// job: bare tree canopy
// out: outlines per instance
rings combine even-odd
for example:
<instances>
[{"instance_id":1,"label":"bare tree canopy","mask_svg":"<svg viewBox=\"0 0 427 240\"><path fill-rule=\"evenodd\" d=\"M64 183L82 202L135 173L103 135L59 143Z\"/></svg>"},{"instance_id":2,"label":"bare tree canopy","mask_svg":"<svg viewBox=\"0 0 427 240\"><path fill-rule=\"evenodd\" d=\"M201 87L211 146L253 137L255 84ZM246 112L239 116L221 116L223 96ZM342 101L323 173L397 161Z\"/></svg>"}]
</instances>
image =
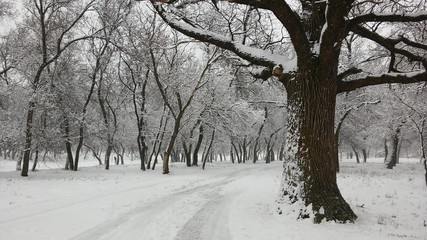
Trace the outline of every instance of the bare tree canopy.
<instances>
[{"instance_id":1,"label":"bare tree canopy","mask_svg":"<svg viewBox=\"0 0 427 240\"><path fill-rule=\"evenodd\" d=\"M336 157L334 153L334 117L337 94L384 83L397 83L406 84L427 81L427 65L425 36L421 43L417 38L418 34L425 35L426 5L425 0L413 1L381 1L333 0L324 1L310 0L291 1L277 0L240 0L218 1L188 0L151 0L153 6L167 24L182 33L200 41L209 43L230 51L240 57L249 66L261 66L266 69L251 74L264 80L274 75L284 86L287 93L287 138L281 201L300 206L299 218L313 217L315 223L320 223L323 219L341 222L353 222L357 217L341 195L336 183ZM368 41L379 48L375 51L366 51L364 64L354 64L342 66L340 58L344 43L351 34ZM382 68L375 72L365 69L366 63L379 64L371 59L381 60L388 63L388 68ZM417 24L425 24L412 34L404 34L403 27ZM267 31L271 38L263 41L260 31ZM291 45L295 55L283 50L286 44ZM272 35L282 33L282 38Z\"/></svg>"}]
</instances>

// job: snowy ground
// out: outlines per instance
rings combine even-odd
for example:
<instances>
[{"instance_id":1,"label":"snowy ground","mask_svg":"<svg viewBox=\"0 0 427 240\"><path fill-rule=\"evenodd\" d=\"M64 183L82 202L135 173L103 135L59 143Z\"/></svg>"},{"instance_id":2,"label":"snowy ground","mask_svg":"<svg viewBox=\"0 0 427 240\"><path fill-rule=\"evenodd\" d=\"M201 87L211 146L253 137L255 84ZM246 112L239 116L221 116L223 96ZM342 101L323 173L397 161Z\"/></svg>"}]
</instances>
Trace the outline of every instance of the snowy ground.
<instances>
[{"instance_id":1,"label":"snowy ground","mask_svg":"<svg viewBox=\"0 0 427 240\"><path fill-rule=\"evenodd\" d=\"M309 220L296 220L294 214L284 215L277 215L275 200L279 186L282 167L280 161L269 164L246 164L214 163L209 165L205 171L198 168L188 168L180 164L172 164L170 175L162 175L160 170L141 172L136 165L112 166L108 172L99 166L85 167L76 172L52 168L29 173L29 177L23 178L14 170L14 162L0 160L0 240L32 239L37 240L84 239L90 240L99 239L186 240L201 239L236 240L333 239L361 240L366 239L427 239L427 189L424 182L424 170L417 160L402 159L400 164L393 170L384 169L384 165L379 162L364 163L342 162L338 180L342 193L359 217L355 224L345 224L327 223L316 225ZM43 168L53 167L47 165Z\"/></svg>"}]
</instances>

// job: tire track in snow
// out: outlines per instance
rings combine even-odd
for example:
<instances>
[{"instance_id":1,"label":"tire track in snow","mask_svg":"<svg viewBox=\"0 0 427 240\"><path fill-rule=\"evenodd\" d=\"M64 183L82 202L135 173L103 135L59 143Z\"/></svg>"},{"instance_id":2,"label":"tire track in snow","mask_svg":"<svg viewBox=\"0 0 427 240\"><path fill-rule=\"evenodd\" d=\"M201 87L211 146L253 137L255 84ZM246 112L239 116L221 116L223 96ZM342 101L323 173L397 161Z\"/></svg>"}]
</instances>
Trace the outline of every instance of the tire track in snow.
<instances>
[{"instance_id":1,"label":"tire track in snow","mask_svg":"<svg viewBox=\"0 0 427 240\"><path fill-rule=\"evenodd\" d=\"M182 228L177 235L174 240L218 240L231 239L229 230L228 225L228 209L230 196L226 197L224 195L216 194L211 194L209 201L205 203L202 207Z\"/></svg>"},{"instance_id":2,"label":"tire track in snow","mask_svg":"<svg viewBox=\"0 0 427 240\"><path fill-rule=\"evenodd\" d=\"M215 192L210 192L209 200L201 208L181 229L174 240L223 240L232 238L230 232L229 212L235 199L245 191L243 187L246 180L245 178L247 175L243 176L233 183L236 187L234 187L222 194ZM271 169L266 165L265 167L258 168L254 171L267 171ZM221 188L223 191L225 186Z\"/></svg>"},{"instance_id":3,"label":"tire track in snow","mask_svg":"<svg viewBox=\"0 0 427 240\"><path fill-rule=\"evenodd\" d=\"M152 200L148 203L144 202L140 202L140 207L136 207L124 212L113 218L109 219L98 225L79 234L71 239L74 240L99 239L142 239L146 240L153 239L159 239L149 235L151 226L158 224L164 224L164 219L156 219L161 213L166 211L181 201L186 200L191 200L193 195L204 194L204 199L210 193L214 192L225 185L238 179L241 174L247 172L254 170L253 168L243 168L221 177L221 180L215 180L206 184L199 185L183 190L176 191L166 196ZM156 227L158 230L163 228ZM156 220L160 220L160 222L156 222Z\"/></svg>"},{"instance_id":4,"label":"tire track in snow","mask_svg":"<svg viewBox=\"0 0 427 240\"><path fill-rule=\"evenodd\" d=\"M47 209L49 210L37 210L37 207L47 204L47 205L52 204L52 202L58 201L58 199L54 199L43 202L35 203L24 206L6 209L7 210L1 210L0 213L1 215L7 214L7 212L26 209L31 212L35 210L35 212L30 213L26 213L18 217L12 218L8 218L4 220L0 220L0 224L8 224L29 218L35 217L44 214L49 213L60 210L66 208L76 206L83 203L95 201L101 199L119 194L135 191L139 191L145 189L154 188L154 185L146 185L142 186L139 186L118 191L110 192L105 194L99 195L92 197L85 196L79 199L72 198L64 203L58 206ZM168 180L165 180L158 183L164 183L168 182ZM40 207L44 209L46 208Z\"/></svg>"}]
</instances>

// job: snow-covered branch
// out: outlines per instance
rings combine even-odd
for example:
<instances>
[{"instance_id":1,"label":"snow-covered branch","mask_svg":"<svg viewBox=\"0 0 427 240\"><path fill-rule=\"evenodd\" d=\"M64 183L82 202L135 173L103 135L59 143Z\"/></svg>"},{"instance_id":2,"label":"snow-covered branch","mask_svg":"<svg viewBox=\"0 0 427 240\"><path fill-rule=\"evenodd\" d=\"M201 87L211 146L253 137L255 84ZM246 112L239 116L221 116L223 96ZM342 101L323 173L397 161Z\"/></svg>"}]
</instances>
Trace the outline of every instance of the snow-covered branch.
<instances>
[{"instance_id":1,"label":"snow-covered branch","mask_svg":"<svg viewBox=\"0 0 427 240\"><path fill-rule=\"evenodd\" d=\"M276 64L281 64L285 72L296 71L297 67L297 63L296 59L290 59L282 55L272 54L267 51L247 46L235 41L233 41L229 38L213 32L199 28L189 20L182 16L178 16L179 12L173 6L168 6L171 11L167 11L162 5L153 3L154 7L163 19L170 26L176 30L184 34L200 41L206 42L228 50L234 53L243 59L248 61L253 64L273 68Z\"/></svg>"},{"instance_id":2,"label":"snow-covered branch","mask_svg":"<svg viewBox=\"0 0 427 240\"><path fill-rule=\"evenodd\" d=\"M389 83L396 83L407 84L419 82L427 82L427 71L417 71L416 72L402 73L389 73L381 75L372 75L362 78L349 81L339 81L338 86L337 93L348 92L364 87L369 86L382 84Z\"/></svg>"}]
</instances>

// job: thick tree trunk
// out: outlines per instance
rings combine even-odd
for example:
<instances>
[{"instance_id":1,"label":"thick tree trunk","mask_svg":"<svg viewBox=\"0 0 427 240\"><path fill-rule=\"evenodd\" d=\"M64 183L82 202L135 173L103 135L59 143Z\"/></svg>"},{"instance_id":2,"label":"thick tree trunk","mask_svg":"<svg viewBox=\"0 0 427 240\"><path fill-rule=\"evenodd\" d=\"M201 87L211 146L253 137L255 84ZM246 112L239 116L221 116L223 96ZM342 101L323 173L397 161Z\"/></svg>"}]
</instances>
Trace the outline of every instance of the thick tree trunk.
<instances>
[{"instance_id":1,"label":"thick tree trunk","mask_svg":"<svg viewBox=\"0 0 427 240\"><path fill-rule=\"evenodd\" d=\"M306 69L299 69L300 75L295 79L287 83L287 108L288 114L286 148L286 159L284 163L284 172L282 182L282 201L286 201L292 204L298 204L300 208L299 218L314 217L314 223L320 223L323 219L341 222L353 222L357 217L342 196L337 186L336 173L337 164L334 137L334 126L336 95L335 79L328 80L322 73L323 69L310 67Z\"/></svg>"}]
</instances>

